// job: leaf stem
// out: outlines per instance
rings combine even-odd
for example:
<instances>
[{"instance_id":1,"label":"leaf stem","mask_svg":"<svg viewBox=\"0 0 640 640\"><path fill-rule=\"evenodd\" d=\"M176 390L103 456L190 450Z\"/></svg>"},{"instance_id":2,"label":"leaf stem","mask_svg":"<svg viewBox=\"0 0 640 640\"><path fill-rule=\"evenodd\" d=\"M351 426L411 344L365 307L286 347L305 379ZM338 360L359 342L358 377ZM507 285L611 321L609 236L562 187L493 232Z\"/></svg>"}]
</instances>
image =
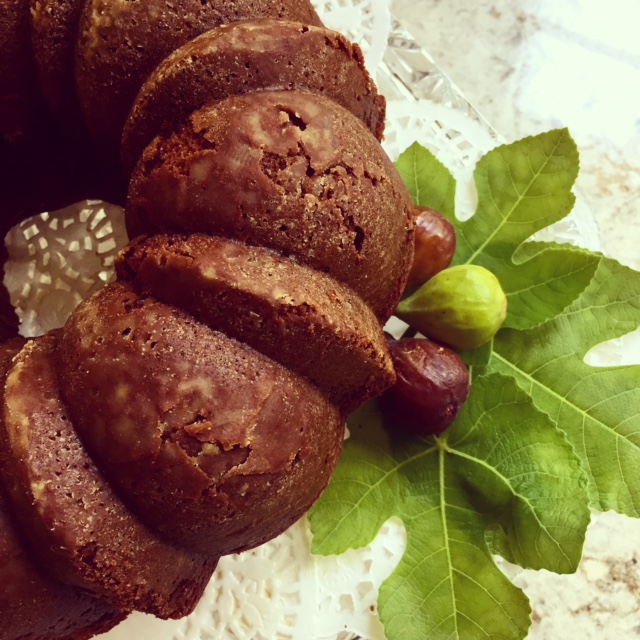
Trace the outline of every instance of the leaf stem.
<instances>
[{"instance_id":1,"label":"leaf stem","mask_svg":"<svg viewBox=\"0 0 640 640\"><path fill-rule=\"evenodd\" d=\"M454 584L451 551L449 545L449 540L446 513L445 478L445 458L447 449L446 442L446 438L441 440L437 439L439 450L439 472L440 494L440 505L443 534L443 538L449 572L449 579L451 587L452 611L457 612ZM455 632L454 637L459 638L458 627L458 621L455 613L453 614Z\"/></svg>"}]
</instances>

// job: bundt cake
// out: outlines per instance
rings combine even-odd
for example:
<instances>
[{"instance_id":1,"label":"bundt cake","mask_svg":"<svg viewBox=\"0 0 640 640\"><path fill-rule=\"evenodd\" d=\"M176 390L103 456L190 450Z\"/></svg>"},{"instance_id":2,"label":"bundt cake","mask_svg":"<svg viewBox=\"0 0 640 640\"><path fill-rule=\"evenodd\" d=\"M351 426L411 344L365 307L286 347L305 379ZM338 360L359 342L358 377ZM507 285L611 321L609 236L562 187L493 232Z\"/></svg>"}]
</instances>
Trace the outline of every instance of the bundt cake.
<instances>
[{"instance_id":1,"label":"bundt cake","mask_svg":"<svg viewBox=\"0 0 640 640\"><path fill-rule=\"evenodd\" d=\"M309 509L327 484L340 454L346 415L393 384L395 376L381 327L393 312L406 282L413 251L412 203L402 181L381 148L385 103L364 67L360 48L322 26L310 2L299 0L0 0L0 173L8 182L0 198L0 222L4 230L23 216L81 198L105 197L124 206L130 242L117 257L116 280L78 306L64 327L27 342L15 337L16 320L6 299L0 308L2 405L0 423L0 640L77 640L107 631L135 609L164 618L180 618L193 610L222 555L250 549L281 533Z\"/></svg>"}]
</instances>

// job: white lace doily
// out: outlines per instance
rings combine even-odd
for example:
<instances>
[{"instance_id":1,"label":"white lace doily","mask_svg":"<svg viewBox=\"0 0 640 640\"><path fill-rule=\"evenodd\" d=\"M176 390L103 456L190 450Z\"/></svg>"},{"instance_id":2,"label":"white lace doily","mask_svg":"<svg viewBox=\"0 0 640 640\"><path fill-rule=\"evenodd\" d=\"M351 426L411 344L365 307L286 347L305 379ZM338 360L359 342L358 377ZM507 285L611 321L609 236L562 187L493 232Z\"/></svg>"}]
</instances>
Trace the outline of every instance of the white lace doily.
<instances>
[{"instance_id":1,"label":"white lace doily","mask_svg":"<svg viewBox=\"0 0 640 640\"><path fill-rule=\"evenodd\" d=\"M16 225L7 235L6 240L10 258L5 267L5 281L21 321L21 333L27 337L41 335L51 328L61 326L69 315L81 301L102 287L112 276L116 252L128 241L121 208L95 201L86 201L56 212L47 212Z\"/></svg>"},{"instance_id":2,"label":"white lace doily","mask_svg":"<svg viewBox=\"0 0 640 640\"><path fill-rule=\"evenodd\" d=\"M387 47L392 24L391 17L390 0L315 0L313 3L326 27L341 32L352 41L358 43L361 47L365 56L367 67L372 76L376 79L380 70Z\"/></svg>"},{"instance_id":3,"label":"white lace doily","mask_svg":"<svg viewBox=\"0 0 640 640\"><path fill-rule=\"evenodd\" d=\"M148 638L155 640L343 640L358 636L370 640L384 640L384 632L375 612L378 588L399 562L405 547L404 529L399 521L388 522L371 546L336 557L322 558L310 556L308 527L304 519L283 535L253 551L223 558L195 613L181 621L162 621L137 613L102 638L109 640ZM479 157L501 140L390 14L390 0L319 0L315 3L324 23L362 44L370 70L388 99L388 120L385 146L392 159L416 140L431 149L458 179L457 207L466 216L473 212L476 200L471 171ZM22 333L35 336L53 327L61 326L77 303L110 280L115 253L126 241L121 209L98 202L84 202L70 208L32 218L12 230L7 239L9 258L5 280L22 322ZM599 242L591 213L579 208L569 221L556 225L550 237L598 249Z\"/></svg>"}]
</instances>

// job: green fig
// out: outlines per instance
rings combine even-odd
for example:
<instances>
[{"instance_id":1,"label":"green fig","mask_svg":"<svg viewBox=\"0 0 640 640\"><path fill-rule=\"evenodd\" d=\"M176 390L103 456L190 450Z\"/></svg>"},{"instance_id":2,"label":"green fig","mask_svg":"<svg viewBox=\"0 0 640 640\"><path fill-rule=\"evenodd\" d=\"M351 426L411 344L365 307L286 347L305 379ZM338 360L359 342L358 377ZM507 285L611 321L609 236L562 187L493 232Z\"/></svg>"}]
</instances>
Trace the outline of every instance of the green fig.
<instances>
[{"instance_id":1,"label":"green fig","mask_svg":"<svg viewBox=\"0 0 640 640\"><path fill-rule=\"evenodd\" d=\"M427 337L444 343L456 349L469 349L478 347L492 339L506 318L507 302L506 297L497 278L485 268L475 265L460 265L443 270L437 274L410 296L401 302L397 308L396 315Z\"/></svg>"}]
</instances>

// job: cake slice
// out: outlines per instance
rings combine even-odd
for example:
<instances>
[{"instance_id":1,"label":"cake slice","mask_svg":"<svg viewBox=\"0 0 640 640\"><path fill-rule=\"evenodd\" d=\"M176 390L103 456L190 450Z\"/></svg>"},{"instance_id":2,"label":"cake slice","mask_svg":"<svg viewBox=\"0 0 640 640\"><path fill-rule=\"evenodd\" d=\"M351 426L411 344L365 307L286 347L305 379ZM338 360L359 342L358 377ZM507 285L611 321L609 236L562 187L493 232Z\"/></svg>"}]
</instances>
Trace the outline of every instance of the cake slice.
<instances>
[{"instance_id":1,"label":"cake slice","mask_svg":"<svg viewBox=\"0 0 640 640\"><path fill-rule=\"evenodd\" d=\"M60 378L64 396L77 431L112 485L150 527L178 544L203 553L222 555L257 546L281 533L306 512L325 487L336 464L344 436L344 414L316 386L249 347L201 323L182 311L136 292L126 283L111 284L80 305L67 322L60 350Z\"/></svg>"},{"instance_id":2,"label":"cake slice","mask_svg":"<svg viewBox=\"0 0 640 640\"><path fill-rule=\"evenodd\" d=\"M317 25L321 23L309 0L181 0L177 2L169 0L86 0L80 20L76 45L75 71L78 94L85 124L94 142L118 158L119 143L125 121L138 91L150 73L171 52L202 33L219 25L256 18L281 18Z\"/></svg>"},{"instance_id":3,"label":"cake slice","mask_svg":"<svg viewBox=\"0 0 640 640\"><path fill-rule=\"evenodd\" d=\"M84 449L70 423L67 409L60 398L56 374L55 353L59 337L58 333L50 333L27 344L14 360L5 387L3 427L0 431L0 454L1 468L16 516L39 561L63 582L102 597L124 612L139 610L164 618L177 618L190 613L197 603L217 563L217 555L204 556L180 550L158 538L137 519L115 494Z\"/></svg>"},{"instance_id":4,"label":"cake slice","mask_svg":"<svg viewBox=\"0 0 640 640\"><path fill-rule=\"evenodd\" d=\"M237 239L250 245L270 248L331 276L360 296L383 324L391 315L403 290L412 259L413 219L409 194L394 166L363 122L328 97L293 91L259 91L215 102L192 114L187 123L169 137L158 136L144 153L131 180L125 215L130 237L162 231L200 232Z\"/></svg>"},{"instance_id":5,"label":"cake slice","mask_svg":"<svg viewBox=\"0 0 640 640\"><path fill-rule=\"evenodd\" d=\"M120 254L116 267L119 279L131 282L136 290L189 312L208 326L244 343L314 383L346 414L391 386L395 379L383 334L370 308L349 289L323 273L296 263L269 250L218 237L199 234L183 235L159 234L130 244Z\"/></svg>"},{"instance_id":6,"label":"cake slice","mask_svg":"<svg viewBox=\"0 0 640 640\"><path fill-rule=\"evenodd\" d=\"M83 640L108 631L127 616L106 600L92 597L83 590L60 583L47 574L37 562L27 547L20 531L9 512L10 507L5 496L4 487L0 486L0 636L4 640Z\"/></svg>"},{"instance_id":7,"label":"cake slice","mask_svg":"<svg viewBox=\"0 0 640 640\"><path fill-rule=\"evenodd\" d=\"M129 176L145 147L159 134L166 135L185 122L190 114L211 102L255 91L296 89L327 96L362 120L377 139L381 140L384 129L385 103L364 65L364 58L359 47L337 32L292 21L261 19L234 23L210 30L176 50L157 66L142 86L132 107L122 137L122 158L125 175Z\"/></svg>"},{"instance_id":8,"label":"cake slice","mask_svg":"<svg viewBox=\"0 0 640 640\"><path fill-rule=\"evenodd\" d=\"M38 563L11 512L11 506L7 498L4 484L0 481L0 639L5 640L83 640L96 634L106 632L125 618L125 614L110 604L109 600L93 598L85 591L58 582ZM25 341L19 337L0 344L0 387L4 388L5 381L13 359L24 345Z\"/></svg>"}]
</instances>

